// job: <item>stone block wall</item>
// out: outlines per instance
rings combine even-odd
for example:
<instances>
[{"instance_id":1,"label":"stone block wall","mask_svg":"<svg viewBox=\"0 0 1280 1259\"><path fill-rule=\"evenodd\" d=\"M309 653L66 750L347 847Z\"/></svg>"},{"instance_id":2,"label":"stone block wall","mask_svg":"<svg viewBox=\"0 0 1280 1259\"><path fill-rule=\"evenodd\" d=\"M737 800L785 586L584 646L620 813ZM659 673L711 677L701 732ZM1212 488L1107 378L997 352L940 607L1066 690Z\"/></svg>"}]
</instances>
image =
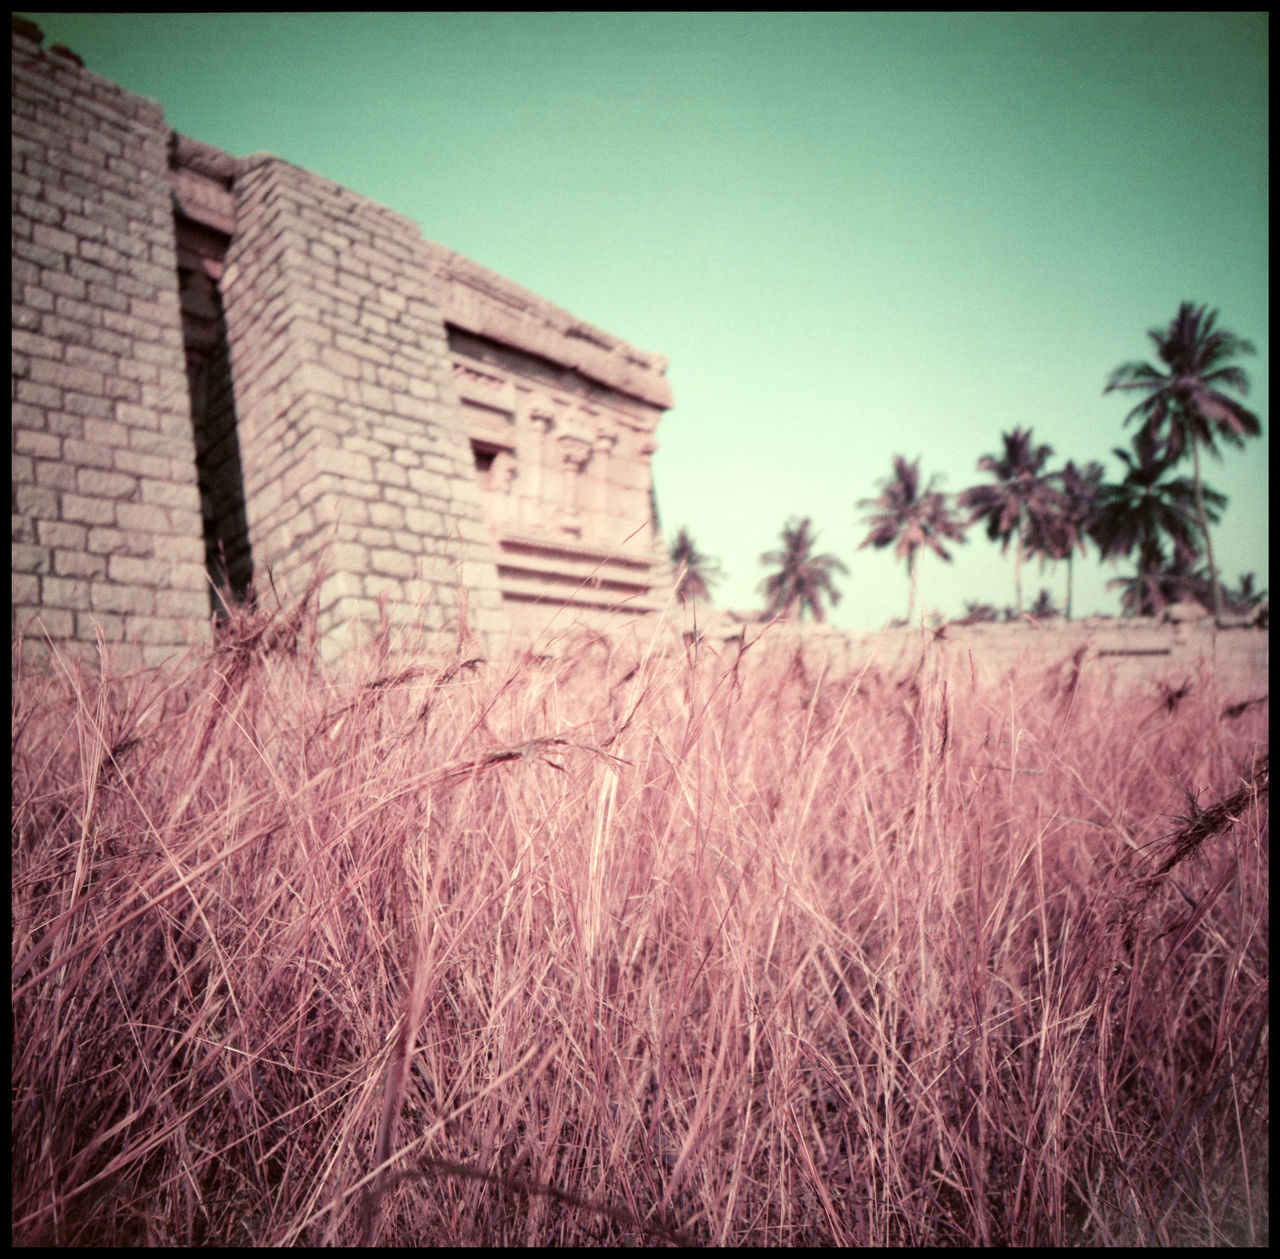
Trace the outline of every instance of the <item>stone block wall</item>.
<instances>
[{"instance_id":1,"label":"stone block wall","mask_svg":"<svg viewBox=\"0 0 1280 1259\"><path fill-rule=\"evenodd\" d=\"M15 23L12 51L12 628L24 628L28 657L40 656L43 634L32 619L38 615L52 639L92 645L97 621L107 640L128 641L146 661L162 658L209 634L207 585L179 307L173 223L167 174L169 134L160 108L39 47L38 33Z\"/></svg>"},{"instance_id":2,"label":"stone block wall","mask_svg":"<svg viewBox=\"0 0 1280 1259\"><path fill-rule=\"evenodd\" d=\"M268 154L239 159L167 129L160 107L87 72L73 54L42 49L38 28L13 19L13 624L27 657L40 657L42 632L78 650L102 637L152 662L208 640L223 599L297 597L319 561L328 574L317 596L321 648L331 659L352 641L360 624L420 625L426 635L399 639L407 649L450 646L463 625L484 651L561 633L577 622L601 628L650 617L669 601L671 577L653 512L650 460L657 423L672 402L663 357L644 353L423 236L416 224L362 196Z\"/></svg>"},{"instance_id":3,"label":"stone block wall","mask_svg":"<svg viewBox=\"0 0 1280 1259\"><path fill-rule=\"evenodd\" d=\"M378 598L385 595L392 621L409 617L420 602L430 631L444 631L457 616L459 587L466 586L469 627L485 641L496 639L505 625L469 448L453 417L458 414L444 325L432 297L420 231L412 222L336 184L267 155L245 160L235 183L236 232L227 254L222 293L234 380L250 542L258 569L266 565L297 589L318 552L325 548L332 571L320 591L319 628L330 651L341 649L354 623L378 621Z\"/></svg>"},{"instance_id":4,"label":"stone block wall","mask_svg":"<svg viewBox=\"0 0 1280 1259\"><path fill-rule=\"evenodd\" d=\"M718 651L732 650L736 640L757 650L796 651L813 677L838 678L867 669L899 678L917 669L923 648L953 671L953 676L969 678L984 685L1004 684L1013 675L1025 683L1038 672L1068 671L1073 660L1108 693L1119 699L1136 690L1145 694L1211 680L1225 703L1265 697L1268 689L1269 631L1257 628L1215 629L1209 620L1195 626L1162 624L1153 618L1089 618L1070 622L1055 618L1043 622L949 623L922 635L918 627L888 628L872 632L843 631L829 625L797 621L741 622L704 605L696 610L686 606L676 621L687 640L696 634Z\"/></svg>"}]
</instances>

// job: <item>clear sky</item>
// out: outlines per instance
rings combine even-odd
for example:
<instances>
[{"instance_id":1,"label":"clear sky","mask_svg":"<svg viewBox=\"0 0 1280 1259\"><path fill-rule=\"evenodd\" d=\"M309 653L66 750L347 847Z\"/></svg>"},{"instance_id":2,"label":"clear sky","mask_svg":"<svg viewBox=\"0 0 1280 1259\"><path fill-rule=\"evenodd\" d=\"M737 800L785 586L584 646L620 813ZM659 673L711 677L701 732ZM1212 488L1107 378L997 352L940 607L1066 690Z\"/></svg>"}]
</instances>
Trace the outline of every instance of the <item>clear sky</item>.
<instances>
[{"instance_id":1,"label":"clear sky","mask_svg":"<svg viewBox=\"0 0 1280 1259\"><path fill-rule=\"evenodd\" d=\"M1206 464L1205 480L1231 499L1213 542L1228 581L1250 569L1268 587L1268 17L1264 14L459 14L90 15L31 13L49 42L67 43L92 70L162 104L170 126L240 156L267 150L410 216L426 234L640 347L667 355L676 404L660 426L653 468L666 535L687 524L699 548L722 560L721 605L759 607L760 553L773 548L789 515L811 515L825 549L849 565L834 623L871 629L907 609L906 569L889 551L857 550L867 531L856 501L874 495L900 452L952 493L978 481L977 458L1001 450L1001 432L1026 426L1062 460L1100 459L1114 478L1131 398L1101 393L1109 372L1124 361L1155 358L1146 330L1169 323L1182 299L1219 309L1221 325L1254 342L1248 403L1263 419L1264 437ZM975 528L950 565L923 558L921 587L927 605L958 616L966 599L1013 603L1013 564ZM1101 563L1077 560L1075 612L1119 610L1106 580L1132 568ZM1031 565L1023 577L1029 600L1042 583L1062 602L1066 574Z\"/></svg>"}]
</instances>

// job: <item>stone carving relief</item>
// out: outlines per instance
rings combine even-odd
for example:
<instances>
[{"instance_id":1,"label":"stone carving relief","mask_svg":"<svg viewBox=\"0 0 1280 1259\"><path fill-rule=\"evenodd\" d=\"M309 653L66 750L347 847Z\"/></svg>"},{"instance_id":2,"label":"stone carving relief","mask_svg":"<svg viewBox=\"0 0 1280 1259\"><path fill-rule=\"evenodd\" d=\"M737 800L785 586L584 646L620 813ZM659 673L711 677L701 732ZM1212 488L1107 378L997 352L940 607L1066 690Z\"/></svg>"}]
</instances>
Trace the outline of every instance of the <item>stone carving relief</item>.
<instances>
[{"instance_id":1,"label":"stone carving relief","mask_svg":"<svg viewBox=\"0 0 1280 1259\"><path fill-rule=\"evenodd\" d=\"M517 474L516 458L513 452L504 450L499 452L495 457L490 474L490 487L495 493L505 496L510 494L512 485Z\"/></svg>"},{"instance_id":2,"label":"stone carving relief","mask_svg":"<svg viewBox=\"0 0 1280 1259\"><path fill-rule=\"evenodd\" d=\"M597 425L594 446L595 450L606 456L611 454L619 439L619 432L616 423L604 419Z\"/></svg>"},{"instance_id":3,"label":"stone carving relief","mask_svg":"<svg viewBox=\"0 0 1280 1259\"><path fill-rule=\"evenodd\" d=\"M460 397L476 401L483 405L509 412L513 411L515 406L514 390L511 382L502 377L482 370L472 365L455 361L453 365L454 382Z\"/></svg>"},{"instance_id":4,"label":"stone carving relief","mask_svg":"<svg viewBox=\"0 0 1280 1259\"><path fill-rule=\"evenodd\" d=\"M563 472L561 500L560 527L564 532L580 537L583 530L583 474L592 453L592 442L584 436L571 432L560 434L557 441Z\"/></svg>"},{"instance_id":5,"label":"stone carving relief","mask_svg":"<svg viewBox=\"0 0 1280 1259\"><path fill-rule=\"evenodd\" d=\"M515 454L507 449L495 454L489 473L489 489L492 496L492 517L497 531L500 535L505 528L518 523L517 498L512 489L518 472Z\"/></svg>"},{"instance_id":6,"label":"stone carving relief","mask_svg":"<svg viewBox=\"0 0 1280 1259\"><path fill-rule=\"evenodd\" d=\"M529 434L526 442L528 477L523 523L537 533L543 528L548 516L544 506L555 489L549 481L547 470L552 460L550 435L555 426L555 416L550 401L537 398L530 406L528 414Z\"/></svg>"},{"instance_id":7,"label":"stone carving relief","mask_svg":"<svg viewBox=\"0 0 1280 1259\"><path fill-rule=\"evenodd\" d=\"M520 365L497 361L484 345L469 345L466 350L454 349L453 374L464 409L483 489L486 515L496 543L567 543L607 553L645 549L650 535L642 529L651 511L648 496L637 487L654 445L642 419L603 393L541 378L542 366L533 363L526 373Z\"/></svg>"}]
</instances>

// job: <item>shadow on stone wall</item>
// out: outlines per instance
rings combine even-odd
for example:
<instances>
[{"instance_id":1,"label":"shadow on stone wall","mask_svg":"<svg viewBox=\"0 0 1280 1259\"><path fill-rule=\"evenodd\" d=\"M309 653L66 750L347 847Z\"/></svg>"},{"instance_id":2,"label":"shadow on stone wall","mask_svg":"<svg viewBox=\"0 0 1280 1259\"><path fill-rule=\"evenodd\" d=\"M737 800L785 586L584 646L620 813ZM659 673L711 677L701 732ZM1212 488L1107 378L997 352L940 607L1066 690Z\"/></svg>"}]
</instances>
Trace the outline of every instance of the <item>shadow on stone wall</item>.
<instances>
[{"instance_id":1,"label":"shadow on stone wall","mask_svg":"<svg viewBox=\"0 0 1280 1259\"><path fill-rule=\"evenodd\" d=\"M178 246L178 276L183 322L183 336L195 445L197 473L211 611L225 621L228 603L244 603L252 600L253 557L250 544L234 387L232 382L228 332L218 281L222 273L228 237L179 214L176 222Z\"/></svg>"}]
</instances>

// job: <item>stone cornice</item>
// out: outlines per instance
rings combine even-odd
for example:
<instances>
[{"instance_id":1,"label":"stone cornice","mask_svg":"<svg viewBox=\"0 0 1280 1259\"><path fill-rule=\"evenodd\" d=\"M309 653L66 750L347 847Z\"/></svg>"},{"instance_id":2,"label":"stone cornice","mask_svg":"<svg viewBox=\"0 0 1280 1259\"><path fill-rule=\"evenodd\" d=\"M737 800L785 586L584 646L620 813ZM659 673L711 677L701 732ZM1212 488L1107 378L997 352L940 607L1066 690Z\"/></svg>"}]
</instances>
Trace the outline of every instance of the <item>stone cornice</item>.
<instances>
[{"instance_id":1,"label":"stone cornice","mask_svg":"<svg viewBox=\"0 0 1280 1259\"><path fill-rule=\"evenodd\" d=\"M231 188L239 166L238 160L214 147L172 132L170 136L169 171L170 185L176 206L181 213L193 221L230 236L235 231L235 205Z\"/></svg>"},{"instance_id":2,"label":"stone cornice","mask_svg":"<svg viewBox=\"0 0 1280 1259\"><path fill-rule=\"evenodd\" d=\"M656 407L668 410L672 405L672 390L665 376L667 362L664 356L635 349L619 338L574 318L570 313L462 255L427 240L428 262L439 286L439 298L446 323L578 371L582 375Z\"/></svg>"},{"instance_id":3,"label":"stone cornice","mask_svg":"<svg viewBox=\"0 0 1280 1259\"><path fill-rule=\"evenodd\" d=\"M665 356L636 349L617 337L574 317L571 313L453 250L423 239L428 265L438 284L438 295L445 323L577 371L585 377L655 407L669 410L673 401ZM170 180L177 208L190 219L230 235L235 229L234 198L230 188L238 176L263 160L278 160L263 154L240 160L213 146L173 132L170 143Z\"/></svg>"}]
</instances>

